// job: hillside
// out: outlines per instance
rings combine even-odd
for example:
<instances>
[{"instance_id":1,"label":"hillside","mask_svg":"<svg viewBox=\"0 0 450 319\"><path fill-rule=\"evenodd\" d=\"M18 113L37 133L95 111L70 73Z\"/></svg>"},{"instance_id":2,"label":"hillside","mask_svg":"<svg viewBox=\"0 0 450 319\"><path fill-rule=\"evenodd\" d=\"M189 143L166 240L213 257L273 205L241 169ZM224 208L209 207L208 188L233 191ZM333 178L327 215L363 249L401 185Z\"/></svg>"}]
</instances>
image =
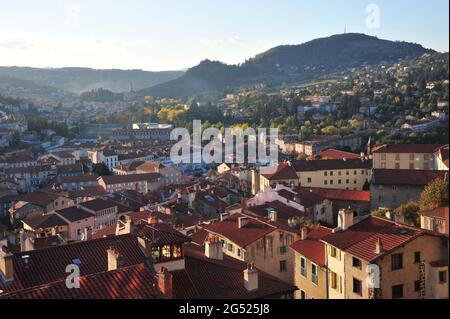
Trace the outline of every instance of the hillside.
<instances>
[{"instance_id":1,"label":"hillside","mask_svg":"<svg viewBox=\"0 0 450 319\"><path fill-rule=\"evenodd\" d=\"M79 93L95 89L102 88L117 92L122 92L129 91L131 85L136 90L152 86L175 79L183 75L183 71L150 72L139 70L98 70L86 68L69 68L49 69L22 67L0 67L0 76L7 76L29 81L75 93Z\"/></svg>"},{"instance_id":2,"label":"hillside","mask_svg":"<svg viewBox=\"0 0 450 319\"><path fill-rule=\"evenodd\" d=\"M284 82L289 83L313 78L319 75L325 75L351 67L356 67L366 64L370 65L382 63L390 63L402 60L415 58L427 52L433 52L417 44L384 40L362 34L343 34L314 40L300 45L288 45L275 47L248 60L240 66L228 65L218 62L214 62L207 60L202 62L197 66L190 69L180 78L142 90L142 95L150 95L158 97L187 97L195 94L218 91L226 89L266 82L277 84Z\"/></svg>"}]
</instances>

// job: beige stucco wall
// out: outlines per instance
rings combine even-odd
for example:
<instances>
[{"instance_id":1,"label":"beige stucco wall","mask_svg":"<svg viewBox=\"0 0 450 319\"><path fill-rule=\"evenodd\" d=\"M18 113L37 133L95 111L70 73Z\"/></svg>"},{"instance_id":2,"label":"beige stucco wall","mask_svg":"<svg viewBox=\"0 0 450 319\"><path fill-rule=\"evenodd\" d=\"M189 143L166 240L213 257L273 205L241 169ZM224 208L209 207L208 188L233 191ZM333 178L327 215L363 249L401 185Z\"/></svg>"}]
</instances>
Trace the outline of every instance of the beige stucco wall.
<instances>
[{"instance_id":1,"label":"beige stucco wall","mask_svg":"<svg viewBox=\"0 0 450 319\"><path fill-rule=\"evenodd\" d=\"M373 167L377 169L403 169L407 170L411 169L410 165L413 165L414 169L418 170L429 169L433 169L433 154L420 153L416 154L412 153L403 153L399 154L391 153L373 153ZM398 166L395 165L398 164Z\"/></svg>"},{"instance_id":2,"label":"beige stucco wall","mask_svg":"<svg viewBox=\"0 0 450 319\"><path fill-rule=\"evenodd\" d=\"M294 266L294 285L300 289L295 292L295 299L301 299L301 289L306 293L306 299L327 299L327 273L325 268L317 266L317 270L318 278L317 284L312 282L312 271L311 267L312 263L309 259L305 258L306 262L306 267L307 271L306 278L302 276L301 271L301 257L305 257L298 252L294 252L295 259Z\"/></svg>"},{"instance_id":3,"label":"beige stucco wall","mask_svg":"<svg viewBox=\"0 0 450 319\"><path fill-rule=\"evenodd\" d=\"M297 172L302 187L314 187L338 189L362 190L364 185L369 177L369 170L360 168L358 169L342 169L317 171L301 172ZM307 181L311 177L311 182ZM326 171L327 176L324 175Z\"/></svg>"}]
</instances>

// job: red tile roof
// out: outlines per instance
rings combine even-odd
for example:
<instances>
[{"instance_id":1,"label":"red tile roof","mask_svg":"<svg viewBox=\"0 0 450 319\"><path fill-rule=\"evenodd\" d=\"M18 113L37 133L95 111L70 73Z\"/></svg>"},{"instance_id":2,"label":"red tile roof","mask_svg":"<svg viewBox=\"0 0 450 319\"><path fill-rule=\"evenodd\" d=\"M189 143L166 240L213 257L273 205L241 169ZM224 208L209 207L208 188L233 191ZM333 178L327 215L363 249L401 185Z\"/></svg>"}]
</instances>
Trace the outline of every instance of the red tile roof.
<instances>
[{"instance_id":1,"label":"red tile roof","mask_svg":"<svg viewBox=\"0 0 450 319\"><path fill-rule=\"evenodd\" d=\"M173 244L190 242L191 239L174 229L170 226L162 223L154 224L143 223L138 226L136 232L136 236L148 238L154 245L159 246L169 244Z\"/></svg>"},{"instance_id":2,"label":"red tile roof","mask_svg":"<svg viewBox=\"0 0 450 319\"><path fill-rule=\"evenodd\" d=\"M77 198L86 197L92 197L106 195L107 193L102 186L94 186L92 187L86 187L81 190L79 190L69 191L68 194L69 198L73 199Z\"/></svg>"},{"instance_id":3,"label":"red tile roof","mask_svg":"<svg viewBox=\"0 0 450 319\"><path fill-rule=\"evenodd\" d=\"M74 206L72 207L71 207L60 210L55 211L55 213L69 221L72 222L80 221L81 220L94 217L95 216L91 213L81 209Z\"/></svg>"},{"instance_id":4,"label":"red tile roof","mask_svg":"<svg viewBox=\"0 0 450 319\"><path fill-rule=\"evenodd\" d=\"M444 171L422 170L406 170L384 169L374 169L373 171L371 183L375 185L406 185L423 186L427 185L434 180L440 178L444 178L448 172Z\"/></svg>"},{"instance_id":5,"label":"red tile roof","mask_svg":"<svg viewBox=\"0 0 450 319\"><path fill-rule=\"evenodd\" d=\"M35 287L30 288L2 295L0 295L0 299L146 299L161 298L161 295L155 285L154 272L149 269L142 263L108 272L108 271L82 276L80 278L80 287L76 289L67 289L65 279Z\"/></svg>"},{"instance_id":6,"label":"red tile roof","mask_svg":"<svg viewBox=\"0 0 450 319\"><path fill-rule=\"evenodd\" d=\"M244 263L225 256L222 261L211 260L206 257L202 248L191 245L185 245L185 270L173 272L173 288L174 298L181 299L255 299L276 297L280 294L291 293L297 289L294 286L284 282L264 272L258 270L258 289L254 291L249 291L245 288L243 272L248 266Z\"/></svg>"},{"instance_id":7,"label":"red tile roof","mask_svg":"<svg viewBox=\"0 0 450 319\"><path fill-rule=\"evenodd\" d=\"M61 183L73 183L92 182L96 182L98 178L98 175L94 173L92 174L87 174L79 176L62 176L61 179Z\"/></svg>"},{"instance_id":8,"label":"red tile roof","mask_svg":"<svg viewBox=\"0 0 450 319\"><path fill-rule=\"evenodd\" d=\"M81 276L86 276L91 274L103 272L108 270L107 251L111 246L115 246L122 253L123 257L124 267L130 266L142 263L145 257L138 243L136 236L130 235L123 235L115 237L109 237L95 240L79 242L65 245L15 254L13 260L15 272L15 279L20 288L27 288L64 280L67 276L66 270L66 266L74 263L75 258L81 260L80 272ZM29 256L28 261L28 265L26 262L25 256Z\"/></svg>"},{"instance_id":9,"label":"red tile roof","mask_svg":"<svg viewBox=\"0 0 450 319\"><path fill-rule=\"evenodd\" d=\"M316 155L319 156L323 159L341 159L341 160L345 158L348 159L357 159L361 157L359 154L352 153L338 150L334 149L329 149L321 152Z\"/></svg>"},{"instance_id":10,"label":"red tile roof","mask_svg":"<svg viewBox=\"0 0 450 319\"><path fill-rule=\"evenodd\" d=\"M331 234L332 229L321 226L309 232L307 239L297 241L290 245L291 248L313 262L319 266L325 266L326 262L325 257L325 247L324 243L320 241L324 236Z\"/></svg>"},{"instance_id":11,"label":"red tile roof","mask_svg":"<svg viewBox=\"0 0 450 319\"><path fill-rule=\"evenodd\" d=\"M42 229L60 226L66 226L69 224L59 216L56 214L51 213L53 214L39 215L33 215L26 218L23 222L32 228L36 230L37 229Z\"/></svg>"},{"instance_id":12,"label":"red tile roof","mask_svg":"<svg viewBox=\"0 0 450 319\"><path fill-rule=\"evenodd\" d=\"M344 159L346 160L338 159L334 159L332 160L301 160L293 161L293 166L297 172L312 171L328 170L345 169L370 169L372 166L372 160L358 159Z\"/></svg>"},{"instance_id":13,"label":"red tile roof","mask_svg":"<svg viewBox=\"0 0 450 319\"><path fill-rule=\"evenodd\" d=\"M277 180L285 180L298 179L298 177L296 171L287 163L284 163L280 164L276 167L267 167L261 168L261 175L268 179L272 181Z\"/></svg>"},{"instance_id":14,"label":"red tile roof","mask_svg":"<svg viewBox=\"0 0 450 319\"><path fill-rule=\"evenodd\" d=\"M356 190L337 189L319 188L315 188L299 187L304 191L312 193L317 195L326 199L335 200L361 202L370 202L370 191Z\"/></svg>"},{"instance_id":15,"label":"red tile roof","mask_svg":"<svg viewBox=\"0 0 450 319\"><path fill-rule=\"evenodd\" d=\"M233 242L241 247L245 247L262 238L266 235L276 230L276 228L260 221L254 218L248 217L248 223L242 228L238 228L238 218L247 216L240 214L234 214L226 219L222 221L211 224L206 227L205 226L205 230L211 233L217 234L222 236Z\"/></svg>"},{"instance_id":16,"label":"red tile roof","mask_svg":"<svg viewBox=\"0 0 450 319\"><path fill-rule=\"evenodd\" d=\"M436 144L390 144L374 148L372 151L374 153L420 153L418 154L425 153L423 154L430 153L434 153L442 145Z\"/></svg>"},{"instance_id":17,"label":"red tile roof","mask_svg":"<svg viewBox=\"0 0 450 319\"><path fill-rule=\"evenodd\" d=\"M396 223L388 220L371 216L368 217L352 226L345 231L330 234L321 239L326 243L357 257L369 262L372 262L414 239L425 234L424 230L418 228ZM380 255L375 252L376 243L380 239L384 250Z\"/></svg>"}]
</instances>

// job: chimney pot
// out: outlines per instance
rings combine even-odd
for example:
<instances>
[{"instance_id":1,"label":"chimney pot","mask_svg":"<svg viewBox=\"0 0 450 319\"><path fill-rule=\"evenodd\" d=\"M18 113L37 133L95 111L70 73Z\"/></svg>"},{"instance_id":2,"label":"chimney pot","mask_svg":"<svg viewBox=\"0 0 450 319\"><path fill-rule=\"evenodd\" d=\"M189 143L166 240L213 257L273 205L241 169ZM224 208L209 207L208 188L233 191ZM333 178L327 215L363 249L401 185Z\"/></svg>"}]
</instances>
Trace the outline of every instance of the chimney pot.
<instances>
[{"instance_id":1,"label":"chimney pot","mask_svg":"<svg viewBox=\"0 0 450 319\"><path fill-rule=\"evenodd\" d=\"M167 268L163 267L161 267L159 272L157 274L157 284L158 288L165 298L170 299L174 298L173 297L173 291L172 280L173 276L172 275L168 270Z\"/></svg>"},{"instance_id":2,"label":"chimney pot","mask_svg":"<svg viewBox=\"0 0 450 319\"><path fill-rule=\"evenodd\" d=\"M250 263L247 265L247 269L244 270L244 287L249 291L254 291L258 289L258 271L255 266L254 263Z\"/></svg>"},{"instance_id":3,"label":"chimney pot","mask_svg":"<svg viewBox=\"0 0 450 319\"><path fill-rule=\"evenodd\" d=\"M123 257L117 248L117 247L112 246L107 250L108 262L108 271L113 271L123 267Z\"/></svg>"}]
</instances>

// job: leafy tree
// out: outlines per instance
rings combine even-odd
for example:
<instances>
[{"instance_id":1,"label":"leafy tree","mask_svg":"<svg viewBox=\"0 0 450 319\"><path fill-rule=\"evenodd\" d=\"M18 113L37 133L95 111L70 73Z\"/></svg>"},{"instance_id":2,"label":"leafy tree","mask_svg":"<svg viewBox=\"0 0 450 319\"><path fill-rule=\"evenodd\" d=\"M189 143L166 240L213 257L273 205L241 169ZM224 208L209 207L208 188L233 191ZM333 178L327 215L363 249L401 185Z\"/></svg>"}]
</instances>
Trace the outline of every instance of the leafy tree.
<instances>
[{"instance_id":1,"label":"leafy tree","mask_svg":"<svg viewBox=\"0 0 450 319\"><path fill-rule=\"evenodd\" d=\"M93 164L93 172L98 174L100 176L106 176L111 175L111 173L108 168L104 163L101 163L97 164Z\"/></svg>"},{"instance_id":2,"label":"leafy tree","mask_svg":"<svg viewBox=\"0 0 450 319\"><path fill-rule=\"evenodd\" d=\"M405 220L412 222L415 226L420 226L419 215L420 208L417 202L410 202L402 205L395 210L395 213L404 217Z\"/></svg>"},{"instance_id":3,"label":"leafy tree","mask_svg":"<svg viewBox=\"0 0 450 319\"><path fill-rule=\"evenodd\" d=\"M433 209L448 205L449 201L449 184L443 178L438 178L425 187L420 197L420 210Z\"/></svg>"}]
</instances>

